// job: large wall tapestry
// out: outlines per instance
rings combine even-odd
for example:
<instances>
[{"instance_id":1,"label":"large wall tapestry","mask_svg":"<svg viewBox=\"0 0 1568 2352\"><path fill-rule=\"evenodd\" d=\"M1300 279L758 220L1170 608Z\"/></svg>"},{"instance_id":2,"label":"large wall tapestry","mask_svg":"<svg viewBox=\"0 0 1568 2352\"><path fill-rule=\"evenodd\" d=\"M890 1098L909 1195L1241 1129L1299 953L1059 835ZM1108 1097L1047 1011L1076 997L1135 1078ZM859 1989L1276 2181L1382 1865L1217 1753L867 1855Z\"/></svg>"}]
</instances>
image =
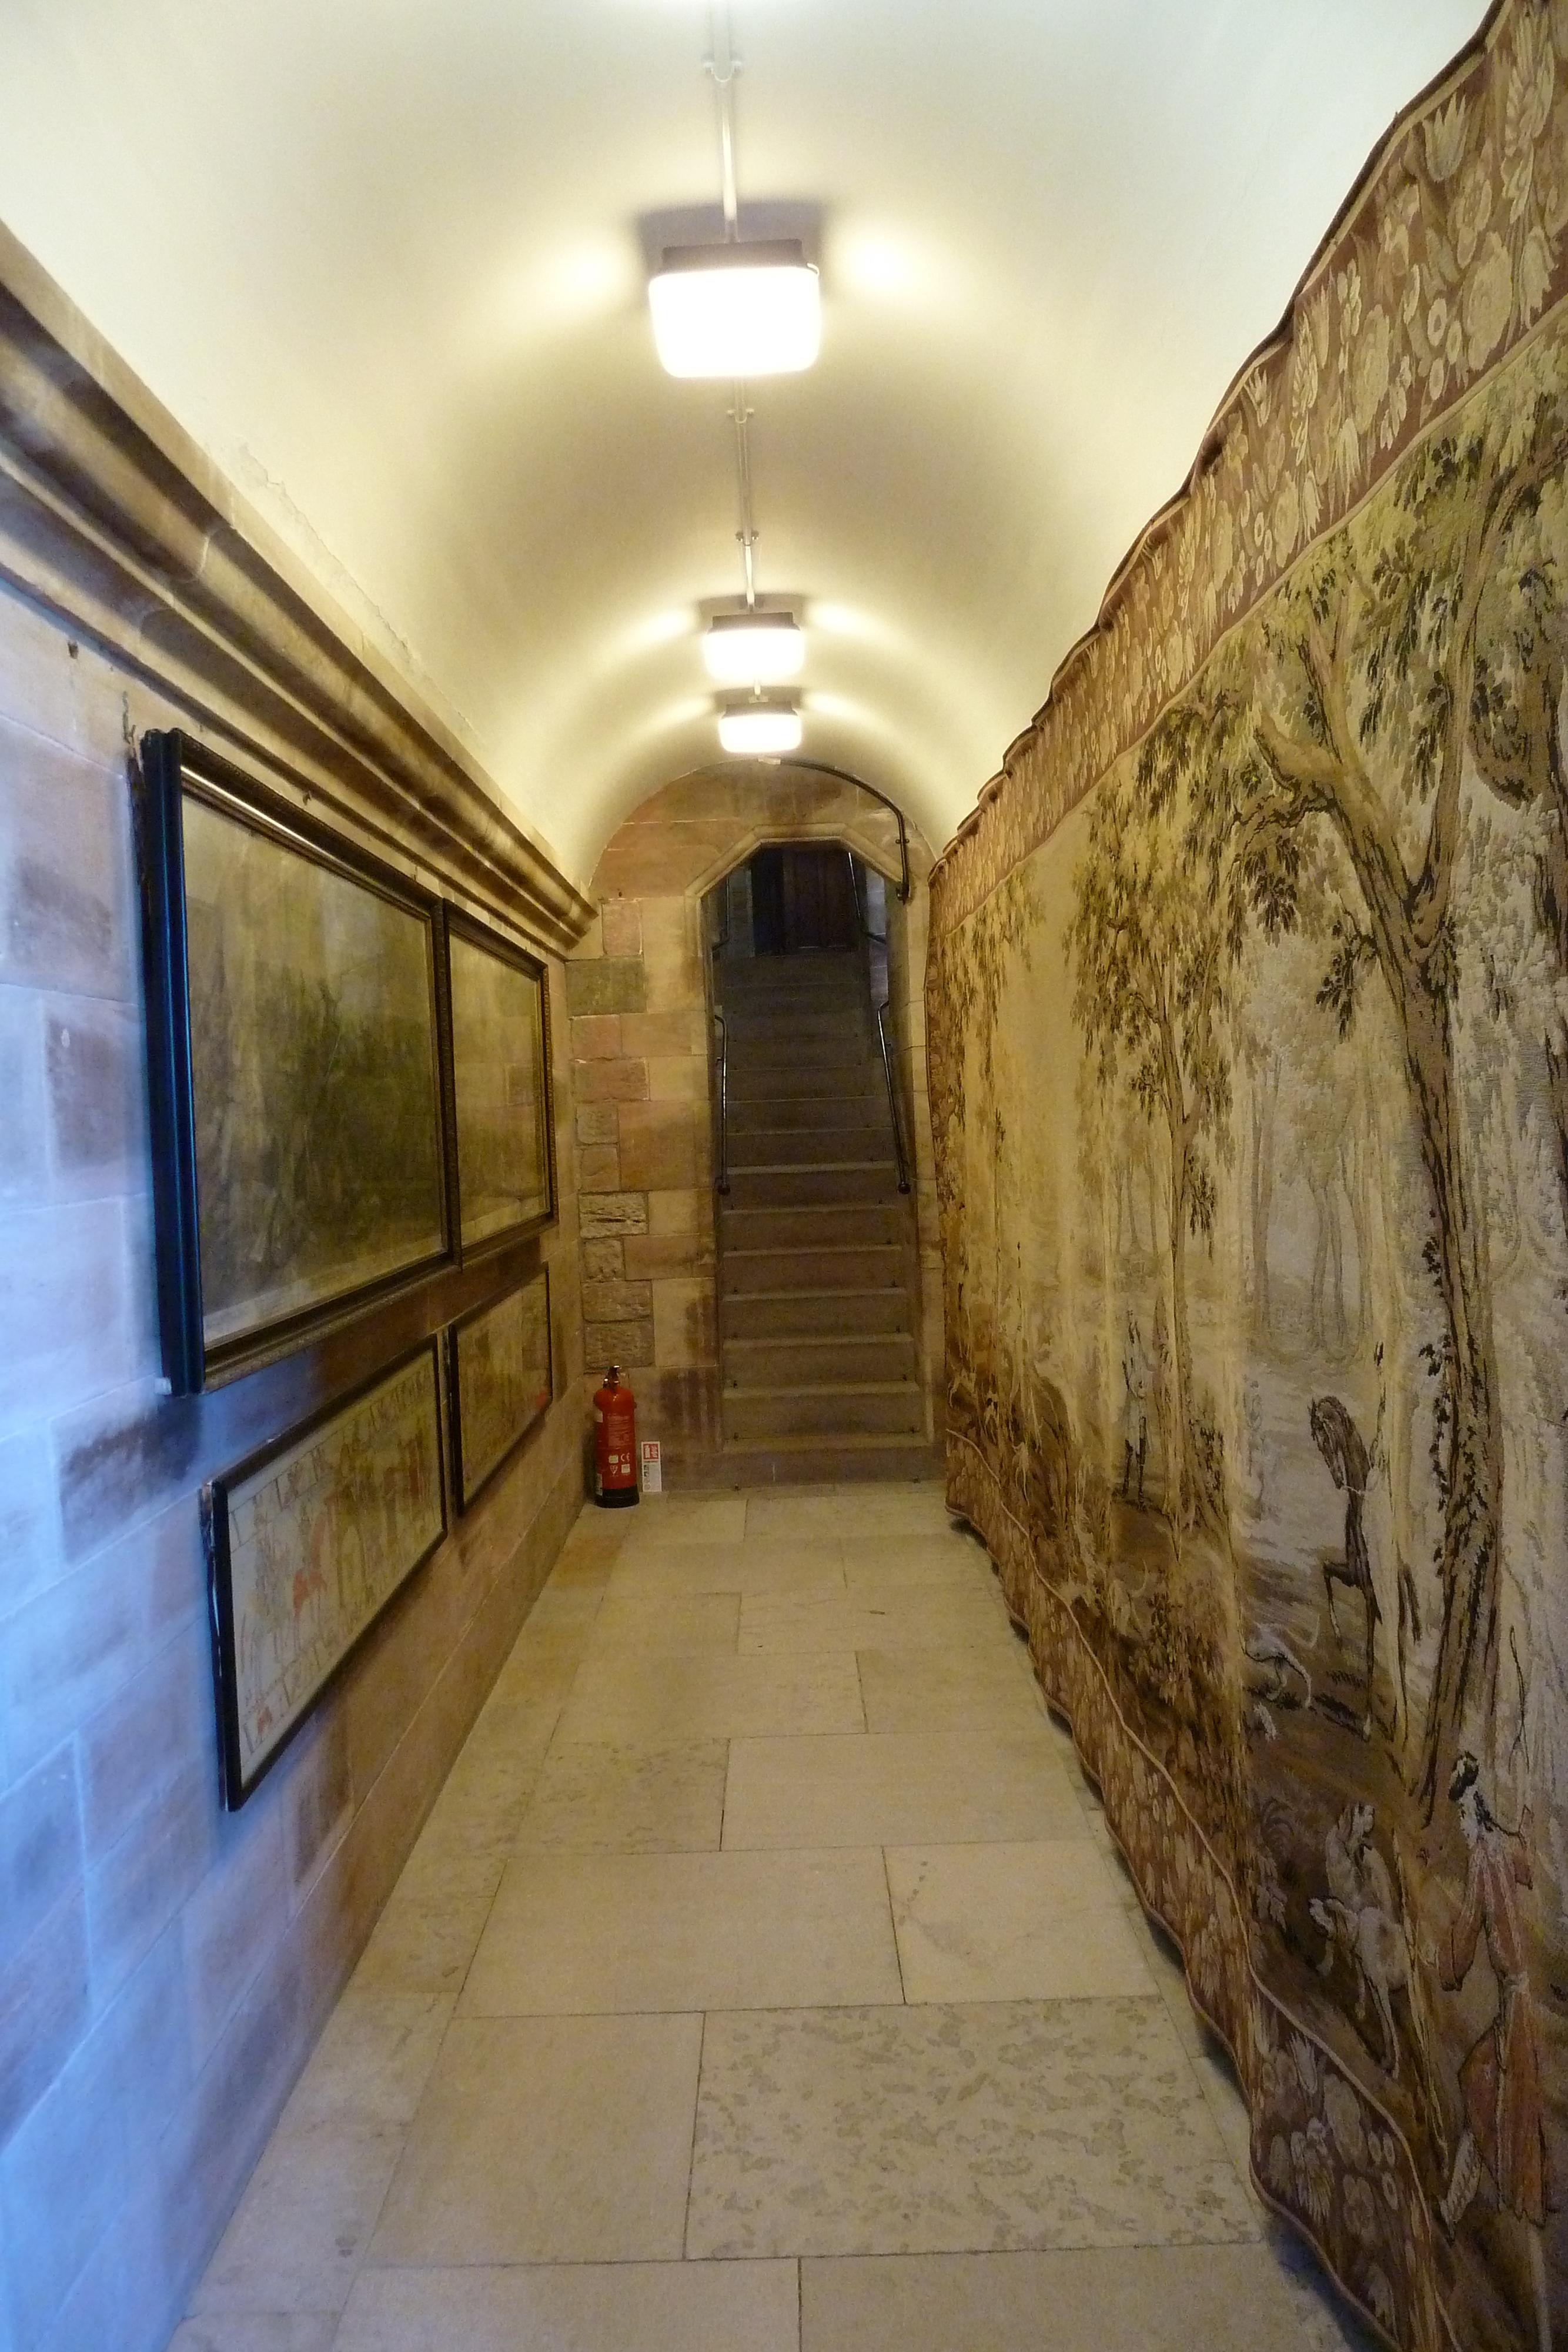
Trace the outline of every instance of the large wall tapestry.
<instances>
[{"instance_id":1,"label":"large wall tapestry","mask_svg":"<svg viewBox=\"0 0 1568 2352\"><path fill-rule=\"evenodd\" d=\"M1389 2338L1421 2350L1568 2344L1568 7L1517 0L1390 142L1303 284L1287 330L1247 373L1209 435L1191 487L1129 560L1101 619L936 876L928 998L948 1345L950 1496L987 1536L1048 1692L1070 1719L1145 1895L1182 1942L1195 1999L1228 2042L1250 2100L1255 2176Z\"/></svg>"}]
</instances>

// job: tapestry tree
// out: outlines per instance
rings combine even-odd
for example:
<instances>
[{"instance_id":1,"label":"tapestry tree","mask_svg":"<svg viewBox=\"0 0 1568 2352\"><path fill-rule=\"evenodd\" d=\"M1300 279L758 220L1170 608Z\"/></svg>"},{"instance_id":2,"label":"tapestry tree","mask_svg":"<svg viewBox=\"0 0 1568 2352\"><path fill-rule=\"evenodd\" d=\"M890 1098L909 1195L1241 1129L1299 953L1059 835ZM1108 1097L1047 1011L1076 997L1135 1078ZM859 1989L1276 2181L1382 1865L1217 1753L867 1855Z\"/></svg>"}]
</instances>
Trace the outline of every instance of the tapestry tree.
<instances>
[{"instance_id":1,"label":"tapestry tree","mask_svg":"<svg viewBox=\"0 0 1568 2352\"><path fill-rule=\"evenodd\" d=\"M1281 588L1252 640L1252 675L1218 683L1195 718L1186 769L1217 874L1225 862L1232 935L1250 913L1270 931L1293 927L1307 837L1314 824L1330 826L1355 878L1333 926L1333 953L1318 995L1348 1034L1364 977L1378 972L1394 1008L1433 1215L1425 1255L1441 1298L1446 1333L1438 1361L1437 1466L1444 1508L1441 1629L1418 1785L1427 1810L1471 1717L1490 1723L1497 1670L1502 1440L1490 1293L1455 1063L1453 903L1467 759L1516 798L1544 761L1549 675L1537 660L1535 740L1524 748L1531 709L1489 631L1487 615L1511 616L1516 639L1530 592L1521 528L1568 460L1568 420L1558 399L1542 390L1519 416L1437 438L1404 468L1385 519L1339 531Z\"/></svg>"},{"instance_id":2,"label":"tapestry tree","mask_svg":"<svg viewBox=\"0 0 1568 2352\"><path fill-rule=\"evenodd\" d=\"M1227 1531L1221 1477L1197 1418L1187 1297L1188 1238L1211 1239L1217 1203L1215 1160L1228 1157L1232 1092L1227 982L1234 952L1208 874L1192 854L1179 780L1190 761L1186 740L1194 715L1179 705L1162 720L1137 763L1114 771L1095 796L1068 942L1075 971L1074 1013L1107 1095L1123 1082L1165 1143L1166 1216L1173 1309L1177 1460L1166 1505L1179 1525L1203 1524L1223 1539Z\"/></svg>"}]
</instances>

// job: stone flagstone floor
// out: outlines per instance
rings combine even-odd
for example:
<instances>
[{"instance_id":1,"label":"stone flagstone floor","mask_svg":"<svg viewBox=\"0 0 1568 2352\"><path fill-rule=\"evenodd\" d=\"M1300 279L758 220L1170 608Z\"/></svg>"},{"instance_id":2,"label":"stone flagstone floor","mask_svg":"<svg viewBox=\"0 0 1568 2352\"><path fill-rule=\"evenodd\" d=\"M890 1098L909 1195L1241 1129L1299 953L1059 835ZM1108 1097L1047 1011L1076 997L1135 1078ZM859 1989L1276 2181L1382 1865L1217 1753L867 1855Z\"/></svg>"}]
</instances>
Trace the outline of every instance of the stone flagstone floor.
<instances>
[{"instance_id":1,"label":"stone flagstone floor","mask_svg":"<svg viewBox=\"0 0 1568 2352\"><path fill-rule=\"evenodd\" d=\"M1247 2187L1245 2118L1227 2066L1189 2009L1176 1957L1145 1922L1063 1730L1046 1714L977 1541L949 1521L937 1487L907 1486L652 1501L630 1513L585 1511L532 1613L176 2336L171 2352L1336 2352L1364 2341Z\"/></svg>"}]
</instances>

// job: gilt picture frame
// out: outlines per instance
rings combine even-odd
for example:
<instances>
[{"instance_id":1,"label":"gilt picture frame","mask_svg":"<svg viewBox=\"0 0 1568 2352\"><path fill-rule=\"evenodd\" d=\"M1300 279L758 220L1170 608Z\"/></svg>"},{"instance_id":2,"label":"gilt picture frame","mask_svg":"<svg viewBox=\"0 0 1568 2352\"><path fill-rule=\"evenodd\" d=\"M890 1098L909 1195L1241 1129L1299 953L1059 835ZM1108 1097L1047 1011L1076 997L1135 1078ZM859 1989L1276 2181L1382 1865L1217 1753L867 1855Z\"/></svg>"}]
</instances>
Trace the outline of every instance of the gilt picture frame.
<instances>
[{"instance_id":1,"label":"gilt picture frame","mask_svg":"<svg viewBox=\"0 0 1568 2352\"><path fill-rule=\"evenodd\" d=\"M138 801L159 1303L164 1371L176 1393L192 1393L289 1350L325 1325L454 1257L444 1102L446 1089L443 914L439 901L178 731L144 737Z\"/></svg>"},{"instance_id":2,"label":"gilt picture frame","mask_svg":"<svg viewBox=\"0 0 1568 2352\"><path fill-rule=\"evenodd\" d=\"M465 1512L549 1407L554 1395L549 1268L541 1265L532 1275L457 1320L447 1333L448 1416L452 1444L454 1488L458 1513Z\"/></svg>"},{"instance_id":3,"label":"gilt picture frame","mask_svg":"<svg viewBox=\"0 0 1568 2352\"><path fill-rule=\"evenodd\" d=\"M447 1001L451 1028L451 1186L458 1251L464 1259L541 1230L557 1215L549 993L546 968L527 951L455 907L446 909Z\"/></svg>"},{"instance_id":4,"label":"gilt picture frame","mask_svg":"<svg viewBox=\"0 0 1568 2352\"><path fill-rule=\"evenodd\" d=\"M230 1811L244 1805L302 1727L328 1687L399 1591L440 1545L447 1531L436 1342L433 1338L399 1362L256 1452L203 1489L223 1801Z\"/></svg>"}]
</instances>

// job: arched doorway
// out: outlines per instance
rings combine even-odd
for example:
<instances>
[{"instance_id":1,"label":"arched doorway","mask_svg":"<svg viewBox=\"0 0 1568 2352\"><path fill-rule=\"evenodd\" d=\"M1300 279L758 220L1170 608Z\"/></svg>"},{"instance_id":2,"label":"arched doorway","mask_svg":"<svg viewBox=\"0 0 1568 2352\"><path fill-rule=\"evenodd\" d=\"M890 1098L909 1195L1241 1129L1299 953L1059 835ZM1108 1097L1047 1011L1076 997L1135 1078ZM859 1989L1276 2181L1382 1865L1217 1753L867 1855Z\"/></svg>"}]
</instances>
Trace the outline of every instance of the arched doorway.
<instances>
[{"instance_id":1,"label":"arched doorway","mask_svg":"<svg viewBox=\"0 0 1568 2352\"><path fill-rule=\"evenodd\" d=\"M934 1472L941 1360L940 1279L925 1076L923 992L929 850L918 838L908 843L909 900L898 897L906 857L895 815L845 777L735 763L679 780L632 812L607 845L591 885L601 918L567 970L580 1166L584 1328L589 1367L613 1353L631 1367L646 1433L662 1437L672 1484L715 1483L737 1475L726 1463L720 1339L715 994L727 947L751 947L758 852L798 850L832 861L843 876L839 917L854 906L848 856L853 853L877 966L874 980L906 1116L918 1299L915 1337L926 1475ZM798 918L782 964L847 951L812 948L810 901L797 890Z\"/></svg>"}]
</instances>

